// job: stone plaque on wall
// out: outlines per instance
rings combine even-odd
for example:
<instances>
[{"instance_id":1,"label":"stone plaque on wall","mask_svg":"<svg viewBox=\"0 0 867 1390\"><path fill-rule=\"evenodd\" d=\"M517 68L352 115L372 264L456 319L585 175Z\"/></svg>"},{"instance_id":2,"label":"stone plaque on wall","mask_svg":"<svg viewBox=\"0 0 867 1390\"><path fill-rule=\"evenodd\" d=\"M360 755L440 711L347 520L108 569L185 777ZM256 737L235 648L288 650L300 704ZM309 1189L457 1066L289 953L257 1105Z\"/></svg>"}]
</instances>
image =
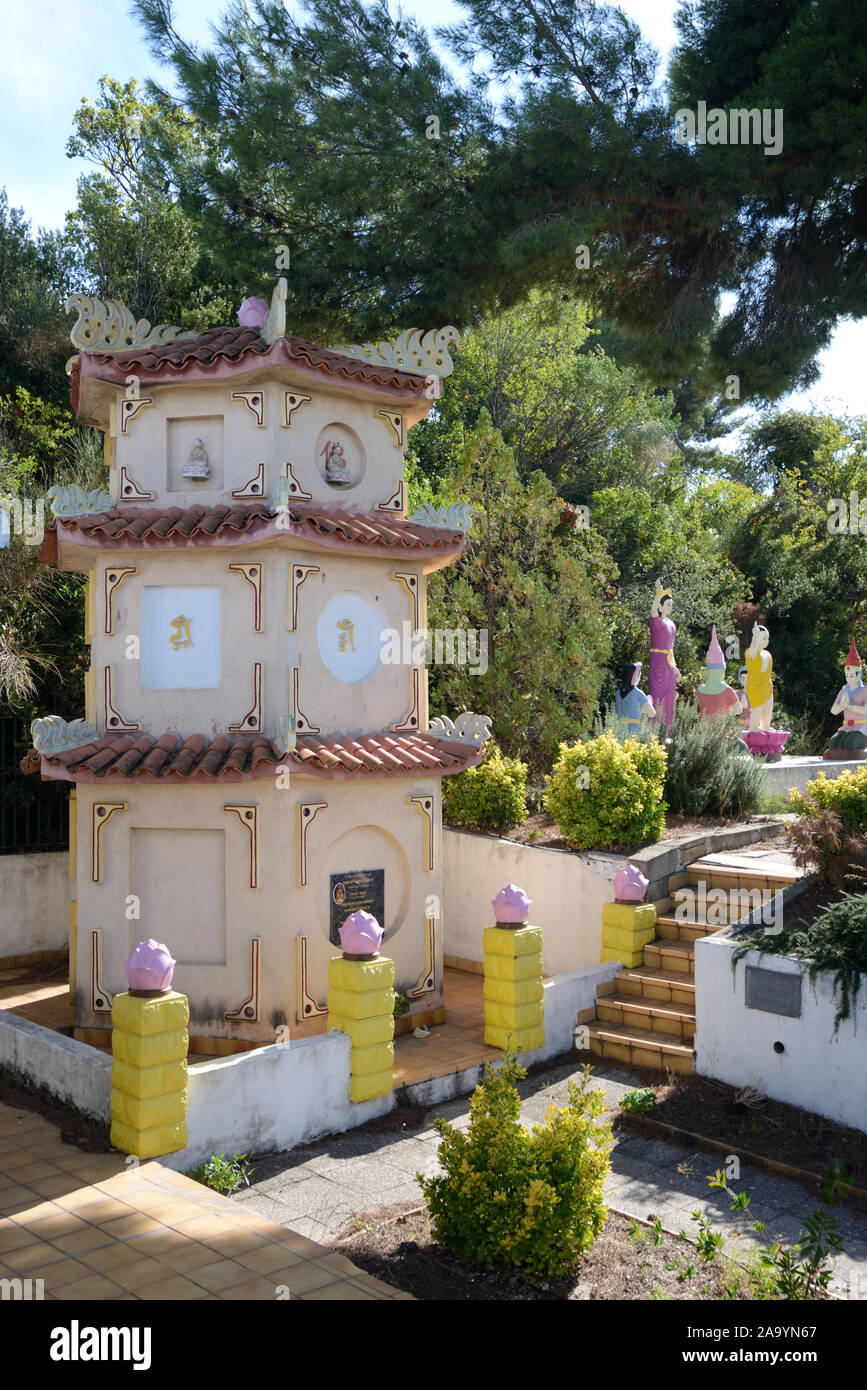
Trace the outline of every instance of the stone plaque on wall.
<instances>
[{"instance_id":1,"label":"stone plaque on wall","mask_svg":"<svg viewBox=\"0 0 867 1390\"><path fill-rule=\"evenodd\" d=\"M336 946L340 947L339 929L349 915L358 910L364 910L375 917L380 926L384 928L384 869L352 871L330 875L330 941Z\"/></svg>"},{"instance_id":2,"label":"stone plaque on wall","mask_svg":"<svg viewBox=\"0 0 867 1390\"><path fill-rule=\"evenodd\" d=\"M801 994L802 978L800 974L789 974L747 965L745 975L745 1003L747 1008L795 1018L801 1018Z\"/></svg>"}]
</instances>

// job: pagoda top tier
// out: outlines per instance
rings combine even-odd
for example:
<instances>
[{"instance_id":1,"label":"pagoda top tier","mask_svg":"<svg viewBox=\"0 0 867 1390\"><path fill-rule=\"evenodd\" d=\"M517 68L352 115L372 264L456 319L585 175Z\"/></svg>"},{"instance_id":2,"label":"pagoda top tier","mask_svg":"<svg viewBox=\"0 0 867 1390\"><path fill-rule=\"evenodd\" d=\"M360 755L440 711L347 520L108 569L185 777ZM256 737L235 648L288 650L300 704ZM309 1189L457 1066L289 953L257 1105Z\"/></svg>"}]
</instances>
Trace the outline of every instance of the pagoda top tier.
<instances>
[{"instance_id":1,"label":"pagoda top tier","mask_svg":"<svg viewBox=\"0 0 867 1390\"><path fill-rule=\"evenodd\" d=\"M318 346L286 332L286 280L278 280L269 307L263 299L247 298L238 312L238 324L195 332L135 319L122 304L75 295L66 304L79 315L70 336L78 352L67 364L76 419L106 433L113 505L185 508L262 500L277 505L309 501L356 511L405 515L404 455L407 431L425 415L441 393L441 379L452 371L450 351L459 341L456 329L406 330L397 340L333 349Z\"/></svg>"}]
</instances>

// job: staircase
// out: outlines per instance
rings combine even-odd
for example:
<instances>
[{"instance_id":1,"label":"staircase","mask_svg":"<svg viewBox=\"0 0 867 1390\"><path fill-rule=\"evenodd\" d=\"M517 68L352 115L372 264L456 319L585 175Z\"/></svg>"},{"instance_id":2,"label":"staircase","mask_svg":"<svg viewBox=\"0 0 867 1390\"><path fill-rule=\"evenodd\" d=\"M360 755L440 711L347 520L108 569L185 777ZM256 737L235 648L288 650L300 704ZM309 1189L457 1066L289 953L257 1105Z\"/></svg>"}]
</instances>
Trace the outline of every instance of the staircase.
<instances>
[{"instance_id":1,"label":"staircase","mask_svg":"<svg viewBox=\"0 0 867 1390\"><path fill-rule=\"evenodd\" d=\"M644 946L642 965L620 971L615 980L598 986L595 1018L589 1022L590 1052L599 1058L662 1070L692 1073L696 1025L694 941L719 931L730 922L745 921L756 907L773 902L771 895L797 881L801 874L782 856L748 856L726 852L704 856L668 879L669 895L657 902L656 938Z\"/></svg>"}]
</instances>

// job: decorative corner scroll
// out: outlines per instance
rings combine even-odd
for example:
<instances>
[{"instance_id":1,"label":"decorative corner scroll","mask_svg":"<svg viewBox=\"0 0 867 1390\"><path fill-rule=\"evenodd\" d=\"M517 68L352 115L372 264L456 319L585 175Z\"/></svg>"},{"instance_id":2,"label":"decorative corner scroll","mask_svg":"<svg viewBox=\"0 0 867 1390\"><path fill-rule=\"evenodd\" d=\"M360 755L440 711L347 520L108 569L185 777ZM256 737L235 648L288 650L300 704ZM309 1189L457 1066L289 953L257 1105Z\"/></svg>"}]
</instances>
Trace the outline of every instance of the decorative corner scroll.
<instances>
[{"instance_id":1,"label":"decorative corner scroll","mask_svg":"<svg viewBox=\"0 0 867 1390\"><path fill-rule=\"evenodd\" d=\"M266 465L264 461L259 463L256 474L239 488L232 491L232 499L237 500L252 500L264 498L266 491Z\"/></svg>"},{"instance_id":2,"label":"decorative corner scroll","mask_svg":"<svg viewBox=\"0 0 867 1390\"><path fill-rule=\"evenodd\" d=\"M479 748L491 738L491 717L466 711L457 716L454 721L447 716L440 716L430 721L428 732L438 737L452 741L464 743Z\"/></svg>"},{"instance_id":3,"label":"decorative corner scroll","mask_svg":"<svg viewBox=\"0 0 867 1390\"><path fill-rule=\"evenodd\" d=\"M447 507L437 507L430 503L426 503L407 519L418 524L453 531L468 532L472 525L473 507L466 503L457 503Z\"/></svg>"},{"instance_id":4,"label":"decorative corner scroll","mask_svg":"<svg viewBox=\"0 0 867 1390\"><path fill-rule=\"evenodd\" d=\"M394 441L394 447L402 449L405 439L404 416L400 413L380 408L376 408L375 413L376 417L382 419L388 427Z\"/></svg>"},{"instance_id":5,"label":"decorative corner scroll","mask_svg":"<svg viewBox=\"0 0 867 1390\"><path fill-rule=\"evenodd\" d=\"M104 635L114 635L113 595L121 585L130 575L138 573L138 568L134 566L126 567L106 567L104 581Z\"/></svg>"},{"instance_id":6,"label":"decorative corner scroll","mask_svg":"<svg viewBox=\"0 0 867 1390\"><path fill-rule=\"evenodd\" d=\"M243 403L254 416L257 422L257 428L265 428L265 396L262 390L231 392L231 400Z\"/></svg>"},{"instance_id":7,"label":"decorative corner scroll","mask_svg":"<svg viewBox=\"0 0 867 1390\"><path fill-rule=\"evenodd\" d=\"M377 510L398 514L402 515L405 510L406 485L404 479L400 479L394 492L383 502L377 504Z\"/></svg>"},{"instance_id":8,"label":"decorative corner scroll","mask_svg":"<svg viewBox=\"0 0 867 1390\"><path fill-rule=\"evenodd\" d=\"M104 669L104 720L106 731L120 734L141 732L141 722L127 720L119 711L114 704L114 697L113 666L107 665Z\"/></svg>"},{"instance_id":9,"label":"decorative corner scroll","mask_svg":"<svg viewBox=\"0 0 867 1390\"><path fill-rule=\"evenodd\" d=\"M91 1003L92 1011L96 1013L111 1013L113 997L104 987L102 982L103 978L102 930L91 930Z\"/></svg>"},{"instance_id":10,"label":"decorative corner scroll","mask_svg":"<svg viewBox=\"0 0 867 1390\"><path fill-rule=\"evenodd\" d=\"M433 913L425 912L425 932L426 960L425 969L415 986L408 991L408 998L413 999L434 992L436 988L436 917Z\"/></svg>"},{"instance_id":11,"label":"decorative corner scroll","mask_svg":"<svg viewBox=\"0 0 867 1390\"><path fill-rule=\"evenodd\" d=\"M33 719L31 723L31 742L36 751L49 757L66 750L88 744L96 740L99 736L96 727L85 719L75 719L68 722L59 716L51 715Z\"/></svg>"},{"instance_id":12,"label":"decorative corner scroll","mask_svg":"<svg viewBox=\"0 0 867 1390\"><path fill-rule=\"evenodd\" d=\"M260 1018L261 976L261 937L252 937L250 945L250 994L236 1010L225 1012L223 1017L228 1021L251 1022L258 1022Z\"/></svg>"},{"instance_id":13,"label":"decorative corner scroll","mask_svg":"<svg viewBox=\"0 0 867 1390\"><path fill-rule=\"evenodd\" d=\"M126 466L121 466L118 492L119 500L130 502L146 502L155 501L155 494L141 490L130 475Z\"/></svg>"},{"instance_id":14,"label":"decorative corner scroll","mask_svg":"<svg viewBox=\"0 0 867 1390\"><path fill-rule=\"evenodd\" d=\"M96 489L88 492L78 485L55 485L48 489L47 494L54 517L77 517L87 515L98 515L112 510L114 505L108 489Z\"/></svg>"},{"instance_id":15,"label":"decorative corner scroll","mask_svg":"<svg viewBox=\"0 0 867 1390\"><path fill-rule=\"evenodd\" d=\"M254 699L252 707L238 724L228 726L228 733L239 734L261 733L262 715L262 678L263 664L257 661L254 665L253 679Z\"/></svg>"},{"instance_id":16,"label":"decorative corner scroll","mask_svg":"<svg viewBox=\"0 0 867 1390\"><path fill-rule=\"evenodd\" d=\"M130 425L145 408L154 404L155 398L149 397L125 398L120 401L119 412L120 433L122 437L128 433Z\"/></svg>"},{"instance_id":17,"label":"decorative corner scroll","mask_svg":"<svg viewBox=\"0 0 867 1390\"><path fill-rule=\"evenodd\" d=\"M411 601L411 616L412 632L416 633L420 626L420 587L418 575L412 571L395 571L390 571L390 578L399 583Z\"/></svg>"},{"instance_id":18,"label":"decorative corner scroll","mask_svg":"<svg viewBox=\"0 0 867 1390\"><path fill-rule=\"evenodd\" d=\"M422 817L424 824L423 871L432 871L434 867L434 798L432 794L425 795L408 795L407 800L408 804L414 805Z\"/></svg>"},{"instance_id":19,"label":"decorative corner scroll","mask_svg":"<svg viewBox=\"0 0 867 1390\"><path fill-rule=\"evenodd\" d=\"M327 809L328 803L324 802L301 802L296 805L296 878L298 887L307 886L307 835L311 824L320 810Z\"/></svg>"},{"instance_id":20,"label":"decorative corner scroll","mask_svg":"<svg viewBox=\"0 0 867 1390\"><path fill-rule=\"evenodd\" d=\"M230 571L240 574L252 587L254 594L254 631L261 634L264 630L263 623L263 562L254 563L230 563L228 567Z\"/></svg>"},{"instance_id":21,"label":"decorative corner scroll","mask_svg":"<svg viewBox=\"0 0 867 1390\"><path fill-rule=\"evenodd\" d=\"M258 806L246 804L225 804L223 808L224 812L234 813L238 817L243 827L250 833L250 862L249 883L250 889L258 889L260 881L260 847Z\"/></svg>"},{"instance_id":22,"label":"decorative corner scroll","mask_svg":"<svg viewBox=\"0 0 867 1390\"><path fill-rule=\"evenodd\" d=\"M290 500L312 500L312 493L304 489L296 476L291 462L286 461L283 466L283 476L278 477L273 502L276 507L288 507Z\"/></svg>"},{"instance_id":23,"label":"decorative corner scroll","mask_svg":"<svg viewBox=\"0 0 867 1390\"><path fill-rule=\"evenodd\" d=\"M296 938L296 1021L300 1022L313 1017L327 1015L328 1011L327 1005L319 1005L309 991L308 980L307 938L301 935Z\"/></svg>"},{"instance_id":24,"label":"decorative corner scroll","mask_svg":"<svg viewBox=\"0 0 867 1390\"><path fill-rule=\"evenodd\" d=\"M70 331L70 341L79 351L100 352L108 354L122 353L134 347L149 347L181 339L194 339L200 337L197 332L174 326L158 325L153 328L147 319L136 320L130 310L118 300L104 300L78 293L67 298L64 307L67 313L76 312L78 316ZM66 364L67 375L78 357L74 355Z\"/></svg>"},{"instance_id":25,"label":"decorative corner scroll","mask_svg":"<svg viewBox=\"0 0 867 1390\"><path fill-rule=\"evenodd\" d=\"M445 377L452 373L454 365L449 350L460 345L460 334L454 326L448 325L438 330L431 330L423 334L419 328L406 329L393 343L382 341L331 349L342 355L364 361L372 365L392 367L408 373Z\"/></svg>"},{"instance_id":26,"label":"decorative corner scroll","mask_svg":"<svg viewBox=\"0 0 867 1390\"><path fill-rule=\"evenodd\" d=\"M319 726L315 726L309 721L300 708L300 672L297 666L292 670L292 699L294 715L294 724L296 733L309 734L315 734L320 732Z\"/></svg>"},{"instance_id":27,"label":"decorative corner scroll","mask_svg":"<svg viewBox=\"0 0 867 1390\"><path fill-rule=\"evenodd\" d=\"M299 590L309 576L320 572L320 567L312 564L291 564L289 570L289 587L287 609L287 630L296 631Z\"/></svg>"},{"instance_id":28,"label":"decorative corner scroll","mask_svg":"<svg viewBox=\"0 0 867 1390\"><path fill-rule=\"evenodd\" d=\"M100 801L93 803L92 812L92 839L91 843L92 857L92 882L101 883L102 859L102 838L105 828L110 820L116 813L127 809L127 802L121 802L115 803Z\"/></svg>"},{"instance_id":29,"label":"decorative corner scroll","mask_svg":"<svg viewBox=\"0 0 867 1390\"><path fill-rule=\"evenodd\" d=\"M303 405L312 401L312 396L303 393L291 391L283 391L283 418L281 422L281 428L291 428L293 414Z\"/></svg>"},{"instance_id":30,"label":"decorative corner scroll","mask_svg":"<svg viewBox=\"0 0 867 1390\"><path fill-rule=\"evenodd\" d=\"M420 674L418 667L413 667L410 672L411 686L411 704L408 712L401 721L391 726L393 732L418 732L419 726L420 682L419 678Z\"/></svg>"}]
</instances>

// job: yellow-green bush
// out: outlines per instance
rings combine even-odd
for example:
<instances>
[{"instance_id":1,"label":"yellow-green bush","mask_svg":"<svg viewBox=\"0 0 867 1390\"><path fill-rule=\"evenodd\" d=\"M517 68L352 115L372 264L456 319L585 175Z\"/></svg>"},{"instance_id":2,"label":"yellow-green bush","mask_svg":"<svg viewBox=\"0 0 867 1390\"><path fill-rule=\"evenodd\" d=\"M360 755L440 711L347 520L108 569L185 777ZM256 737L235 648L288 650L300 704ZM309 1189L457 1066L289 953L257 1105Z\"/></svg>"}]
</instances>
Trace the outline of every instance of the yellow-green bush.
<instances>
[{"instance_id":1,"label":"yellow-green bush","mask_svg":"<svg viewBox=\"0 0 867 1390\"><path fill-rule=\"evenodd\" d=\"M445 819L451 824L478 830L503 830L522 824L526 818L526 785L527 765L519 760L504 757L496 745L491 745L483 763L464 772L443 779L443 802Z\"/></svg>"},{"instance_id":2,"label":"yellow-green bush","mask_svg":"<svg viewBox=\"0 0 867 1390\"><path fill-rule=\"evenodd\" d=\"M527 1075L513 1055L507 1055L498 1069L489 1064L470 1102L470 1123L466 1133L440 1118L433 1123L441 1137L438 1154L443 1174L429 1179L417 1175L429 1209L434 1239L455 1256L504 1272L516 1269L556 1274L568 1270L600 1234L608 1213L602 1195L610 1161L611 1125L598 1119L607 1109L602 1088L590 1088L591 1072L586 1066L580 1083L568 1083L569 1105L549 1108L544 1123L526 1131L520 1121L521 1100L515 1084Z\"/></svg>"},{"instance_id":3,"label":"yellow-green bush","mask_svg":"<svg viewBox=\"0 0 867 1390\"><path fill-rule=\"evenodd\" d=\"M824 811L836 811L850 827L862 827L867 825L867 764L856 772L846 771L834 779L828 778L824 772L807 784L806 793L802 795L793 789L790 794L791 808L803 815L817 817Z\"/></svg>"},{"instance_id":4,"label":"yellow-green bush","mask_svg":"<svg viewBox=\"0 0 867 1390\"><path fill-rule=\"evenodd\" d=\"M641 842L659 840L664 830L666 804L663 798L666 763L665 749L655 740L646 743L633 738L621 742L610 732L596 738L573 744L561 744L559 758L551 774L545 794L545 805L565 837L581 848L602 848L614 845L633 846Z\"/></svg>"}]
</instances>

